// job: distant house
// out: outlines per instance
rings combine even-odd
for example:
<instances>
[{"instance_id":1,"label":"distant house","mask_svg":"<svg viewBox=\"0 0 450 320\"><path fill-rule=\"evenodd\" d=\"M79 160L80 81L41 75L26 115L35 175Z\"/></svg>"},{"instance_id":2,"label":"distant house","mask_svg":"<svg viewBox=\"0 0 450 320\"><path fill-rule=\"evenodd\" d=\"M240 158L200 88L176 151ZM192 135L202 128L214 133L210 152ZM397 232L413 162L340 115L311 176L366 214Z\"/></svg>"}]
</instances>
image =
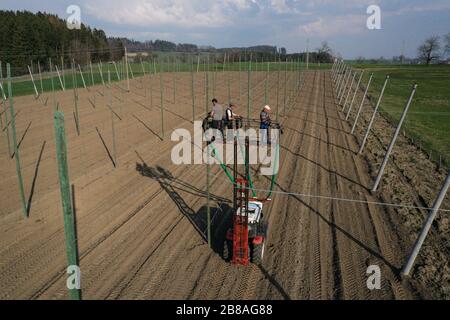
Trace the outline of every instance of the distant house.
<instances>
[{"instance_id":1,"label":"distant house","mask_svg":"<svg viewBox=\"0 0 450 320\"><path fill-rule=\"evenodd\" d=\"M137 52L139 53L133 52L128 52L127 55L130 62L139 62L141 58L150 56L152 54L149 52Z\"/></svg>"}]
</instances>

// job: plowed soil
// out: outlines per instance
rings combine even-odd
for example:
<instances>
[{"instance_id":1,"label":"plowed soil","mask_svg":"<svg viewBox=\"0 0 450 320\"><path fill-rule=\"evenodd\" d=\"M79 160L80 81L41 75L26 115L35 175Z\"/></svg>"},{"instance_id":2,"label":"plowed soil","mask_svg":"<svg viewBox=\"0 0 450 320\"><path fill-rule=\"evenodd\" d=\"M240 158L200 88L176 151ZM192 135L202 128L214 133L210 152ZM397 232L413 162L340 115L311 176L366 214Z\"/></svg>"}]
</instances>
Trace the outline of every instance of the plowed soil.
<instances>
[{"instance_id":1,"label":"plowed soil","mask_svg":"<svg viewBox=\"0 0 450 320\"><path fill-rule=\"evenodd\" d=\"M448 221L441 217L427 244L427 260L421 259L414 273L421 276L411 281L403 280L398 276L426 212L410 209L406 210L366 203L336 200L330 198L355 199L370 202L396 202L430 207L445 175L424 158L415 170L403 167L413 165L404 158L398 166L402 149L410 151L407 141L403 141L389 167L381 189L377 194L369 191L383 152L374 140L370 140L364 156L357 155L359 138L366 119L362 119L357 134L353 136L336 100L329 71L304 72L301 89L296 93L288 83L286 109L283 100L284 83L277 89L277 73L270 73L269 99L275 113L278 90L281 118L284 128L280 161L280 173L273 199L264 209L269 228L264 261L261 266L235 266L222 259L221 254L225 233L230 223L232 186L218 165L212 167L210 188L213 219L211 249L205 240L207 195L205 165L173 165L170 156L175 142L170 141L171 132L178 127L192 131L191 74L177 74L175 91L172 74L164 74L164 139L161 134L159 77L132 79L130 93L121 89L126 83L112 84L112 107L108 108L110 90L100 86L79 90L79 136L74 122L74 91L58 92L40 98L22 97L15 100L18 136L26 197L29 204L29 218L24 220L21 208L14 160L8 156L5 131L1 132L0 153L0 299L66 299L66 252L56 162L53 116L54 102L65 112L70 174L76 218L84 299L404 299L448 297L448 237ZM238 73L220 73L209 78L209 100L214 96L223 101L227 100L227 78L232 80L231 95L238 104L238 113L247 114L247 77L241 74L242 87L239 91ZM205 74L195 74L195 118L201 120L206 112ZM264 103L264 73L253 73L252 114L255 119ZM370 291L367 287L367 267L378 264L382 271L382 289ZM386 145L391 127L383 118L376 123L374 137ZM269 177L258 176L256 165L252 170L257 189L268 189ZM424 166L428 166L435 178L422 180ZM112 142L112 121L116 130L116 159ZM392 188L398 189L402 196L395 197Z\"/></svg>"}]
</instances>

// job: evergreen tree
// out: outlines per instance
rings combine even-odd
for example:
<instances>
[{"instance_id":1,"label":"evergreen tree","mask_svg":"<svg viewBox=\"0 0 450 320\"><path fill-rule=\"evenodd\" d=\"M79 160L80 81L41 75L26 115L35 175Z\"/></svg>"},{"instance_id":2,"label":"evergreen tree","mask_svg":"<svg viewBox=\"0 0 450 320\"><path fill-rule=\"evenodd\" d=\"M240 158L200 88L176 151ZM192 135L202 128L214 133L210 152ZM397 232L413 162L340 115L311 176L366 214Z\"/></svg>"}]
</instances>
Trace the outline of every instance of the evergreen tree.
<instances>
[{"instance_id":1,"label":"evergreen tree","mask_svg":"<svg viewBox=\"0 0 450 320\"><path fill-rule=\"evenodd\" d=\"M117 60L122 58L124 53L123 46L120 41L109 42L103 30L95 29L82 25L80 30L68 30L66 22L55 15L39 12L35 14L27 11L6 11L0 10L0 42L3 46L0 50L0 61L12 64L13 75L22 75L28 72L27 67L31 62L35 64L39 61L43 70L49 68L49 58L60 65L62 56L66 67L74 59L77 64L86 65L91 61L94 63L100 61Z\"/></svg>"}]
</instances>

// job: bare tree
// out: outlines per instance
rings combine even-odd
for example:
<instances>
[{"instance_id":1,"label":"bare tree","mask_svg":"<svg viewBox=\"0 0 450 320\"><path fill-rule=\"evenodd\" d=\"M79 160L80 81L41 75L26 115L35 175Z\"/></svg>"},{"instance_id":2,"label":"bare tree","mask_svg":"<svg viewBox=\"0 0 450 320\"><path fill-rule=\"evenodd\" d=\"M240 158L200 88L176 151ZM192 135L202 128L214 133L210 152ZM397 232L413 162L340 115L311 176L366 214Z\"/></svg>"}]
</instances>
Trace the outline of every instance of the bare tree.
<instances>
[{"instance_id":1,"label":"bare tree","mask_svg":"<svg viewBox=\"0 0 450 320\"><path fill-rule=\"evenodd\" d=\"M422 45L418 47L418 58L422 61L426 63L428 65L434 60L438 59L439 57L439 52L441 48L438 36L431 36L430 38L426 39Z\"/></svg>"},{"instance_id":2,"label":"bare tree","mask_svg":"<svg viewBox=\"0 0 450 320\"><path fill-rule=\"evenodd\" d=\"M321 47L316 50L319 52L324 52L322 53L332 54L332 50L327 41L323 41L321 44Z\"/></svg>"},{"instance_id":3,"label":"bare tree","mask_svg":"<svg viewBox=\"0 0 450 320\"><path fill-rule=\"evenodd\" d=\"M317 60L322 63L328 63L332 62L333 58L333 52L331 48L326 41L323 41L320 48L317 49Z\"/></svg>"}]
</instances>

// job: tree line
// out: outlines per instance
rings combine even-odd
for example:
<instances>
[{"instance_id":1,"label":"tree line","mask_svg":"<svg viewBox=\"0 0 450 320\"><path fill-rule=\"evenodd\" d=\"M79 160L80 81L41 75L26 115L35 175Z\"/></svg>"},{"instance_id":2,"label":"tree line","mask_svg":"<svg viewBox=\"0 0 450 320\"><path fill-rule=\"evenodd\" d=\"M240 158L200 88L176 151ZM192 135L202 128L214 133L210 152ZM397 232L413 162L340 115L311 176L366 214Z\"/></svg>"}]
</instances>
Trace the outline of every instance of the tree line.
<instances>
[{"instance_id":1,"label":"tree line","mask_svg":"<svg viewBox=\"0 0 450 320\"><path fill-rule=\"evenodd\" d=\"M133 52L137 53L137 59L147 60L151 60L158 57L157 52L167 52L174 53L179 61L185 62L189 62L193 54L203 56L205 60L207 55L219 63L223 63L225 58L229 62L236 62L240 59L242 62L255 61L274 61L297 60L306 61L308 54L305 52L288 54L285 47L278 48L277 46L264 45L245 47L217 48L210 46L199 46L192 44L181 43L177 44L169 41L159 40L142 42L125 38L120 39L129 52ZM309 61L312 63L329 63L333 62L333 53L327 42L323 42L320 47L315 50L309 52ZM146 54L141 54L146 51Z\"/></svg>"},{"instance_id":2,"label":"tree line","mask_svg":"<svg viewBox=\"0 0 450 320\"><path fill-rule=\"evenodd\" d=\"M13 76L26 74L28 71L27 66L31 66L35 71L38 63L43 71L50 69L50 63L68 68L74 60L76 64L85 65L102 61L116 61L122 59L125 53L125 47L130 52L148 52L147 57L156 57L156 52L170 52L188 54L209 54L215 57L218 62L223 61L226 55L228 61L250 61L272 61L289 59L306 61L306 53L288 54L286 48L266 45L247 47L222 48L218 49L211 46L199 46L187 43L175 43L163 40L146 41L142 42L125 38L107 37L104 31L81 24L81 28L72 30L67 27L65 20L61 19L56 15L42 12L34 13L27 11L10 11L0 10L0 41L2 45L0 49L0 61L4 62L3 67L3 74L5 74L5 62L11 63ZM328 63L333 61L333 53L325 41L320 48L309 53L309 61L313 63ZM185 59L191 59L185 55Z\"/></svg>"},{"instance_id":3,"label":"tree line","mask_svg":"<svg viewBox=\"0 0 450 320\"><path fill-rule=\"evenodd\" d=\"M0 41L2 45L0 49L0 61L11 63L13 75L26 74L28 65L40 63L42 70L49 70L50 58L54 64L69 66L74 59L76 63L85 64L92 62L115 60L120 59L124 54L124 49L121 41L114 38L108 38L103 30L97 29L81 24L81 28L76 30L67 29L66 22L56 15L39 12L35 14L27 11L8 11L0 10Z\"/></svg>"},{"instance_id":4,"label":"tree line","mask_svg":"<svg viewBox=\"0 0 450 320\"><path fill-rule=\"evenodd\" d=\"M445 59L450 59L450 33L445 34L447 35L441 36L433 35L424 40L417 48L417 55L413 58L407 58L403 53L399 56L395 56L391 59L389 59L382 57L375 59L367 59L361 56L356 58L355 61L359 63L370 63L374 64L393 63L424 64L428 65L438 63L446 63Z\"/></svg>"}]
</instances>

